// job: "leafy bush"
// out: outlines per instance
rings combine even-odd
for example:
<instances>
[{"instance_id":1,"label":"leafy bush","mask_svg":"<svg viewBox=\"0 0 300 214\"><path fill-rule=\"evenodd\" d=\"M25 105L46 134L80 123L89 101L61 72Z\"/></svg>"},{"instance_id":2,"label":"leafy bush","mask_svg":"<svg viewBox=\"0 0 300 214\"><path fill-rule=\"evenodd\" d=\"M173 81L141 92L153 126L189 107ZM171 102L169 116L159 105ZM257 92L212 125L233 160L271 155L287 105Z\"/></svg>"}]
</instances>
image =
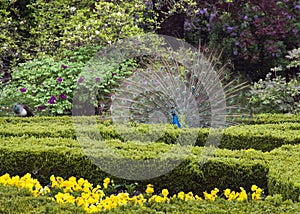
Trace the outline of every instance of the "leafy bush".
<instances>
[{"instance_id":1,"label":"leafy bush","mask_svg":"<svg viewBox=\"0 0 300 214\"><path fill-rule=\"evenodd\" d=\"M68 204L60 204L51 200L49 197L44 196L39 197L35 197L26 189L8 186L4 186L0 185L0 213L13 213L17 214L30 213L34 214L41 213L60 213L71 214L75 213L82 214L86 214L86 212L81 208L74 205Z\"/></svg>"},{"instance_id":2,"label":"leafy bush","mask_svg":"<svg viewBox=\"0 0 300 214\"><path fill-rule=\"evenodd\" d=\"M12 108L13 103L21 103L25 104L34 110L38 114L49 114L53 115L70 114L72 106L73 93L76 88L81 82L82 77L79 75L83 73L89 76L89 79L93 79L94 83L89 83L88 88L90 93L94 92L98 93L98 99L92 101L95 107L98 107L98 103L101 96L110 92L109 90L117 84L111 85L110 83L116 79L128 74L132 70L135 65L134 60L129 60L119 64L115 64L107 65L107 69L96 72L98 76L93 77L93 74L89 72L83 72L87 62L96 53L101 49L99 46L86 46L77 48L73 51L67 51L63 52L64 60L55 59L54 57L50 57L44 56L25 63L20 63L18 67L13 68L12 73L12 78L7 84L0 86L1 93L0 100L1 105Z\"/></svg>"},{"instance_id":3,"label":"leafy bush","mask_svg":"<svg viewBox=\"0 0 300 214\"><path fill-rule=\"evenodd\" d=\"M250 97L249 102L252 106L253 111L256 113L293 113L295 114L300 113L300 104L298 98L300 91L300 85L299 80L293 79L287 83L284 77L278 76L274 78L271 77L271 73L269 73L264 80L260 80L250 89L249 94Z\"/></svg>"},{"instance_id":4,"label":"leafy bush","mask_svg":"<svg viewBox=\"0 0 300 214\"><path fill-rule=\"evenodd\" d=\"M27 6L34 11L30 14L37 24L32 26L31 33L36 39L35 43L43 52L48 51L54 51L58 48L59 49L73 46L77 44L86 44L91 42L93 43L106 45L119 39L128 37L143 33L141 26L144 26L148 21L143 15L145 9L145 5L141 0L129 1L99 1L97 2L89 0L82 1L79 3L72 0L64 1L54 1L37 0Z\"/></svg>"},{"instance_id":5,"label":"leafy bush","mask_svg":"<svg viewBox=\"0 0 300 214\"><path fill-rule=\"evenodd\" d=\"M269 70L271 68L286 61L284 58L288 51L298 46L300 25L297 19L299 15L299 6L293 1L285 1L271 0L267 2L263 2L254 0L248 1L215 1L199 2L197 7L192 7L192 3L188 4L193 8L187 16L185 24L185 28L187 32L186 36L191 42L195 42L200 38L202 42L209 44L209 47L222 49L225 56L233 62L235 69L242 72L243 75L249 77L253 81L263 78ZM198 1L188 1L192 2Z\"/></svg>"},{"instance_id":6,"label":"leafy bush","mask_svg":"<svg viewBox=\"0 0 300 214\"><path fill-rule=\"evenodd\" d=\"M292 123L300 123L300 115L294 114L256 114L253 119L246 121L244 121L244 123L249 124L273 124Z\"/></svg>"},{"instance_id":7,"label":"leafy bush","mask_svg":"<svg viewBox=\"0 0 300 214\"><path fill-rule=\"evenodd\" d=\"M41 59L35 59L29 62L20 64L18 67L13 69L12 74L12 80L3 88L1 98L1 105L12 107L13 103L22 103L28 105L31 109L42 111L46 109L48 113L55 114L65 114L69 112L72 106L71 100L72 102L73 91L77 83L77 78L80 73L84 65L83 63L63 61L56 61L52 58L49 57Z\"/></svg>"},{"instance_id":8,"label":"leafy bush","mask_svg":"<svg viewBox=\"0 0 300 214\"><path fill-rule=\"evenodd\" d=\"M252 86L248 95L249 97L249 102L252 106L255 113L291 113L298 114L300 111L300 73L298 78L294 78L288 81L283 77L277 74L277 73L291 69L295 69L299 68L300 64L300 48L288 52L288 55L285 57L290 61L285 65L280 65L279 67L275 67L270 70L276 74L273 78L271 73L267 74L265 81L261 79Z\"/></svg>"},{"instance_id":9,"label":"leafy bush","mask_svg":"<svg viewBox=\"0 0 300 214\"><path fill-rule=\"evenodd\" d=\"M203 165L199 165L198 161L202 150L198 150L192 155L195 156L186 159L170 172L159 177L145 180L137 181L138 185L137 190L141 191L147 183L153 183L157 188L157 192L165 188L171 189L173 193L181 191L187 192L191 191L196 194L201 194L203 191L212 189L218 186L221 190L230 186L233 189L238 190L240 186L244 186L248 191L254 183L265 189L267 194L267 166L258 161L236 160L228 158L221 158L215 157L211 159ZM1 153L0 158L1 161L0 174L22 175L28 172L33 173L40 181L44 185L48 184L49 177L53 174L66 178L73 176L78 177L83 177L93 183L100 183L104 178L108 176L107 172L97 167L83 152L79 146L74 147L66 145L56 145L51 138L42 138L34 143L35 139L26 139L32 142L18 146L13 146L8 144L0 146ZM151 148L154 151L150 153L145 152L146 147L137 147L135 143L129 143L120 149L117 141L107 141L106 144L112 146L121 154L126 154L126 157L135 160L147 160L155 158L153 162L149 162L149 170L155 169L159 171L164 167L166 160L158 157L162 154L158 151L168 149L163 145L156 145ZM141 171L134 166L128 165L119 158L115 158L113 153L104 153L92 158L98 158L102 161L106 161L118 171L128 169L125 173L132 173L133 171ZM119 183L123 182L121 178L109 176L115 181ZM174 151L179 155L183 148L178 146ZM177 161L177 157L168 157L168 160ZM136 149L142 151L138 154ZM142 171L141 174L149 172ZM72 141L69 139L63 142ZM127 177L127 174L122 175Z\"/></svg>"},{"instance_id":10,"label":"leafy bush","mask_svg":"<svg viewBox=\"0 0 300 214\"><path fill-rule=\"evenodd\" d=\"M56 1L40 0L28 1L16 0L14 1L0 0L1 41L0 42L0 66L4 66L6 71L17 63L32 59L37 56L52 55L60 56L65 49L72 50L78 46L91 44L106 45L119 39L141 34L144 32L143 27L150 30L154 21L151 17L147 15L146 5L143 0L125 1L121 0L107 1L102 1L84 0L79 2L72 0L63 1L61 0Z\"/></svg>"}]
</instances>

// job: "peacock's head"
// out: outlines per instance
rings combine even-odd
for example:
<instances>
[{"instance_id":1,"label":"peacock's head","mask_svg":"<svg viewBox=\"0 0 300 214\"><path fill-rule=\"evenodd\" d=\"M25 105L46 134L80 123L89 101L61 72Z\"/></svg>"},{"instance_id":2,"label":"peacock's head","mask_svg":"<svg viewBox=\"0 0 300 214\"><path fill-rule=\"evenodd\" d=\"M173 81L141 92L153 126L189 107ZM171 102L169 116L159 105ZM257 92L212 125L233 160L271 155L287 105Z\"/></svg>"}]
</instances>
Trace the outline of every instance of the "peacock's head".
<instances>
[{"instance_id":1,"label":"peacock's head","mask_svg":"<svg viewBox=\"0 0 300 214\"><path fill-rule=\"evenodd\" d=\"M173 117L176 113L175 112L175 108L173 107L172 107L170 112L172 115Z\"/></svg>"},{"instance_id":2,"label":"peacock's head","mask_svg":"<svg viewBox=\"0 0 300 214\"><path fill-rule=\"evenodd\" d=\"M21 109L19 105L15 104L13 108L13 111L17 113L21 112Z\"/></svg>"}]
</instances>

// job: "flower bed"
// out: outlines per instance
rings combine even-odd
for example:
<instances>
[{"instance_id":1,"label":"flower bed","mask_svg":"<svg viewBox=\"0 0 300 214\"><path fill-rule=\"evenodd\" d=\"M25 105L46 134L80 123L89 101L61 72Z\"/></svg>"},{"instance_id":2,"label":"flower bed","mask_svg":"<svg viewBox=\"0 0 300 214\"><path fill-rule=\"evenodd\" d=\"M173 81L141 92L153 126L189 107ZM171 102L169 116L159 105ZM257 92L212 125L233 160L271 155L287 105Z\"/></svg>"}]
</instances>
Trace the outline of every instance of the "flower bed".
<instances>
[{"instance_id":1,"label":"flower bed","mask_svg":"<svg viewBox=\"0 0 300 214\"><path fill-rule=\"evenodd\" d=\"M96 212L114 209L115 208L129 204L132 206L150 207L154 203L172 203L177 200L186 202L192 200L207 200L213 202L221 196L229 201L237 201L260 200L264 197L263 190L255 185L252 185L251 190L252 192L247 194L244 188L240 186L240 192L231 191L229 188L225 189L223 194L219 194L219 189L215 188L209 193L203 191L203 196L194 195L192 192L185 193L182 191L176 194L170 195L168 189L164 189L158 194L154 194L154 188L152 184L148 184L144 193L138 192L131 188L132 194L129 194L127 190L116 192L116 184L107 177L103 181L103 188L99 184L95 187L88 181L82 178L77 180L75 177L71 177L67 180L65 180L61 177L55 177L53 174L50 178L51 184L49 186L42 187L37 179L33 179L29 173L28 173L22 177L16 176L12 177L8 174L0 176L0 184L7 186L13 186L27 189L36 197L43 195L49 196L52 200L62 204L69 203L81 207L88 212Z\"/></svg>"}]
</instances>

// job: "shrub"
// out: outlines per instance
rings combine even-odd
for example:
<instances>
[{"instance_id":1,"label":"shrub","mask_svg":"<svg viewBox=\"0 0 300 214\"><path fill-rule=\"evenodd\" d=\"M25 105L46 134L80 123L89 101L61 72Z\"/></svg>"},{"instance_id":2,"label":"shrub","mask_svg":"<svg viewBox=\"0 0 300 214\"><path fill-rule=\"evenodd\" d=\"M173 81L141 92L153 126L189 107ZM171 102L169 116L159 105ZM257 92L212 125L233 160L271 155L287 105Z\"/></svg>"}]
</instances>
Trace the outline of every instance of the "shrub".
<instances>
[{"instance_id":1,"label":"shrub","mask_svg":"<svg viewBox=\"0 0 300 214\"><path fill-rule=\"evenodd\" d=\"M281 65L277 67L272 68L271 71L276 75L273 78L271 73L268 73L264 81L261 79L252 86L250 90L248 95L250 103L255 113L292 113L296 114L300 112L300 85L299 80L300 76L292 78L291 80L288 80L284 77L276 74L284 71L286 72L291 69L295 69L299 68L300 64L300 48L288 52L288 55L285 57L290 61L285 65Z\"/></svg>"},{"instance_id":2,"label":"shrub","mask_svg":"<svg viewBox=\"0 0 300 214\"><path fill-rule=\"evenodd\" d=\"M72 52L70 51L66 51L62 54L66 57L64 60L55 59L54 57L41 57L25 63L20 63L19 66L12 69L12 79L5 85L0 86L1 93L0 100L1 105L7 107L12 108L14 102L25 104L34 110L37 114L48 114L55 115L70 114L72 106L72 101L74 92L82 77L79 75L83 73L87 61L96 53L100 50L100 46L86 46L84 47L79 47ZM93 103L95 107L98 107L99 98L109 93L111 88L116 86L116 84L112 86L110 83L116 79L129 74L135 65L134 60L129 60L118 64L112 64L106 67L105 72L97 72L97 76L93 77L89 71L89 79L93 79L94 83L89 85L89 93L96 92L98 93L97 97L94 101L90 100L88 101ZM114 72L117 76L115 78Z\"/></svg>"},{"instance_id":3,"label":"shrub","mask_svg":"<svg viewBox=\"0 0 300 214\"><path fill-rule=\"evenodd\" d=\"M187 15L185 26L187 32L186 36L193 42L200 38L202 42L208 42L210 47L222 49L225 57L230 59L234 65L234 68L239 71L245 76L249 77L253 81L263 78L270 68L287 61L284 58L288 51L298 46L300 26L296 18L299 13L299 7L294 1L283 1L271 0L267 2L263 2L254 0L248 1L230 1L215 1L199 2L198 7L194 8L193 12Z\"/></svg>"},{"instance_id":4,"label":"shrub","mask_svg":"<svg viewBox=\"0 0 300 214\"><path fill-rule=\"evenodd\" d=\"M153 20L147 13L145 2L140 0L128 1L102 1L84 0L79 2L73 0L61 1L63 0L53 1L44 0L24 1L18 0L14 1L0 0L1 39L0 44L0 65L5 67L5 71L9 71L11 65L15 66L17 63L32 59L37 56L52 55L60 56L65 49L72 50L78 46L91 44L106 45L122 38L143 34L143 26L151 31Z\"/></svg>"},{"instance_id":5,"label":"shrub","mask_svg":"<svg viewBox=\"0 0 300 214\"><path fill-rule=\"evenodd\" d=\"M115 170L124 170L124 167L129 169L126 174L140 169L132 166L128 167L119 157L123 157L134 160L146 160L157 159L150 170L160 170L167 161L180 161L182 150L191 149L190 156L186 157L183 162L170 172L160 177L140 182L138 188L142 190L147 183L153 183L159 191L164 188L169 188L174 191L192 191L196 193L212 189L216 187L223 188L231 187L235 190L239 190L239 186L243 186L249 191L250 186L254 183L264 188L266 193L281 194L284 200L291 199L295 201L299 200L300 188L297 182L299 173L298 163L300 148L298 131L300 126L296 123L282 123L278 124L272 124L229 128L225 136L225 145L229 147L233 145L233 149L237 148L242 150L216 149L208 161L203 164L198 162L203 154L203 147L191 147L184 145L172 145L156 142L120 141L114 131L105 131L110 139L102 142L113 150L103 153L103 147L99 145L95 155L98 160L107 162ZM0 161L0 174L23 175L29 172L39 179L43 184L47 184L49 177L53 174L66 178L71 176L82 177L87 179L96 184L105 177L109 176L106 171L99 168L87 157L82 149L86 149L90 144L80 144L74 137L71 117L36 117L34 118L1 118ZM242 149L254 146L268 150L287 142L295 145L285 145L268 152L257 151L253 149ZM175 140L176 132L172 129L168 130L169 137L163 136ZM124 182L119 178L111 177L117 182ZM143 131L147 130L143 125L139 130ZM147 173L144 169L139 175ZM165 154L172 149L172 153ZM245 137L241 134L246 131ZM105 129L111 129L107 125ZM100 143L97 139L94 143Z\"/></svg>"},{"instance_id":6,"label":"shrub","mask_svg":"<svg viewBox=\"0 0 300 214\"><path fill-rule=\"evenodd\" d=\"M60 204L51 200L51 199L45 196L41 197L35 197L26 189L21 189L16 187L4 186L0 185L0 213L13 213L17 214L28 213L62 213L71 214L75 213L82 214L86 214L86 212L81 208L74 205L68 204Z\"/></svg>"},{"instance_id":7,"label":"shrub","mask_svg":"<svg viewBox=\"0 0 300 214\"><path fill-rule=\"evenodd\" d=\"M249 94L249 103L251 104L252 108L255 113L291 113L296 114L300 112L300 106L298 98L300 91L300 84L297 79L293 79L287 83L285 78L280 76L276 76L275 78L271 78L271 74L269 73L264 80L260 80L250 89Z\"/></svg>"}]
</instances>

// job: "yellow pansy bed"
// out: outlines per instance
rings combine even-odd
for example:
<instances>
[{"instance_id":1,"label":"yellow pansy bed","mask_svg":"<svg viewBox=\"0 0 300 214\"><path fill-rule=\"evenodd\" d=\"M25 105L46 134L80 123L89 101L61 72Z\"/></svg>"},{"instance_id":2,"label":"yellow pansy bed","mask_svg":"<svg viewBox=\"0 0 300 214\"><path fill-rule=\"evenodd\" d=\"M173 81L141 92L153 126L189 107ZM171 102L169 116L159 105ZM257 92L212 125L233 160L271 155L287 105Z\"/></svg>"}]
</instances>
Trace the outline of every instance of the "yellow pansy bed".
<instances>
[{"instance_id":1,"label":"yellow pansy bed","mask_svg":"<svg viewBox=\"0 0 300 214\"><path fill-rule=\"evenodd\" d=\"M22 177L16 176L11 177L9 174L5 174L0 177L0 184L6 186L13 186L27 189L36 197L43 196L47 196L58 203L65 204L69 203L76 206L81 207L86 211L91 213L94 212L105 211L117 208L118 207L130 204L132 206L148 207L155 203L165 203L169 204L176 200L184 202L192 200L193 201L205 200L213 202L221 196L226 200L231 201L235 200L240 202L252 200L262 200L263 194L263 190L255 185L251 187L252 193L247 194L243 187L240 187L241 192L236 192L229 189L224 190L222 194L217 194L221 191L216 188L209 193L205 191L202 196L195 195L191 192L185 193L181 191L176 194L170 195L168 190L164 189L158 194L154 194L154 188L152 184L148 184L144 193L135 194L131 195L125 191L112 194L108 194L109 190L113 188L114 184L109 178L105 178L103 182L103 188L99 185L94 186L88 181L82 178L78 179L71 177L66 180L60 177L56 177L53 175L50 177L51 185L43 187L38 180L31 177L31 174L28 173Z\"/></svg>"}]
</instances>

